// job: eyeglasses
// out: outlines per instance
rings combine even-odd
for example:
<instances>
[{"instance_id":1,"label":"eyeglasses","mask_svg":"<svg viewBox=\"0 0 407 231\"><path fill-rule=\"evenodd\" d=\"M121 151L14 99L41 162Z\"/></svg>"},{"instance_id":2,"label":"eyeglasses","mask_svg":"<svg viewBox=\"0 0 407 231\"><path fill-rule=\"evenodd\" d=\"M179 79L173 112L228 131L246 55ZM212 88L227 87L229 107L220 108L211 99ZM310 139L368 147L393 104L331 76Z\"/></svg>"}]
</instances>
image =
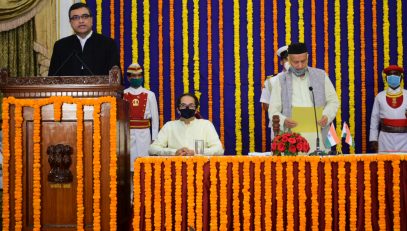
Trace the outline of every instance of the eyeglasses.
<instances>
[{"instance_id":1,"label":"eyeglasses","mask_svg":"<svg viewBox=\"0 0 407 231\"><path fill-rule=\"evenodd\" d=\"M91 17L89 14L81 14L83 15L78 16L80 15L75 15L71 17L70 16L70 20L75 21L79 21L80 19L85 20L86 20Z\"/></svg>"},{"instance_id":2,"label":"eyeglasses","mask_svg":"<svg viewBox=\"0 0 407 231\"><path fill-rule=\"evenodd\" d=\"M194 104L187 104L181 103L179 106L180 109L184 109L187 108L192 109L196 109L196 105Z\"/></svg>"}]
</instances>

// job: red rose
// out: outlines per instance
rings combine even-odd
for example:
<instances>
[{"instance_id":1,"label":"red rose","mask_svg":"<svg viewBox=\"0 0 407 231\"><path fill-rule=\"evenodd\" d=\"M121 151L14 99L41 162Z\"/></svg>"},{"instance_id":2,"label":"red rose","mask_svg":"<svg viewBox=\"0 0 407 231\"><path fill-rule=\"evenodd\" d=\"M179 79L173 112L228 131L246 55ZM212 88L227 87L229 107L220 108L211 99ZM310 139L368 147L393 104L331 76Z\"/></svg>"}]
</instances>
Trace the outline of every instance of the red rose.
<instances>
[{"instance_id":1,"label":"red rose","mask_svg":"<svg viewBox=\"0 0 407 231\"><path fill-rule=\"evenodd\" d=\"M279 143L278 146L278 151L282 152L285 151L285 145L283 143Z\"/></svg>"},{"instance_id":2,"label":"red rose","mask_svg":"<svg viewBox=\"0 0 407 231\"><path fill-rule=\"evenodd\" d=\"M296 143L296 139L294 138L289 138L288 141L289 143L294 144Z\"/></svg>"},{"instance_id":3,"label":"red rose","mask_svg":"<svg viewBox=\"0 0 407 231\"><path fill-rule=\"evenodd\" d=\"M304 143L304 147L303 150L304 148L303 152L309 152L310 148L309 144L308 143Z\"/></svg>"},{"instance_id":4,"label":"red rose","mask_svg":"<svg viewBox=\"0 0 407 231\"><path fill-rule=\"evenodd\" d=\"M282 142L287 142L289 138L287 137L289 136L284 136L287 134L283 135L282 140Z\"/></svg>"},{"instance_id":5,"label":"red rose","mask_svg":"<svg viewBox=\"0 0 407 231\"><path fill-rule=\"evenodd\" d=\"M296 147L299 151L303 151L303 143L297 143Z\"/></svg>"},{"instance_id":6,"label":"red rose","mask_svg":"<svg viewBox=\"0 0 407 231\"><path fill-rule=\"evenodd\" d=\"M296 147L294 145L290 145L289 147L289 151L292 153L296 153L297 151Z\"/></svg>"},{"instance_id":7,"label":"red rose","mask_svg":"<svg viewBox=\"0 0 407 231\"><path fill-rule=\"evenodd\" d=\"M277 148L277 144L278 143L274 142L272 143L272 147L271 147L274 152Z\"/></svg>"}]
</instances>

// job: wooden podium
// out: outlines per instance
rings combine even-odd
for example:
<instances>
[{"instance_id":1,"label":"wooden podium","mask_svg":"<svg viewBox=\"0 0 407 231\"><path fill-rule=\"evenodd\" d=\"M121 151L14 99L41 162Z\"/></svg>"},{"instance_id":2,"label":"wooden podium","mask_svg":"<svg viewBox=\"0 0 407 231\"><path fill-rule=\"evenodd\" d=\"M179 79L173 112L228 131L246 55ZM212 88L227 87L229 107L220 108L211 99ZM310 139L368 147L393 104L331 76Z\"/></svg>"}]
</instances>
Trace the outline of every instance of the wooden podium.
<instances>
[{"instance_id":1,"label":"wooden podium","mask_svg":"<svg viewBox=\"0 0 407 231\"><path fill-rule=\"evenodd\" d=\"M122 99L123 88L120 83L120 77L119 72L111 71L110 76L54 77L26 77L10 78L5 71L1 71L0 89L5 97L13 97L17 99L28 99L39 100L51 97L70 98L77 100L95 99L108 96L113 97L117 105L116 116L116 167L117 201L116 214L111 214L111 195L112 183L110 161L112 153L111 148L111 104L105 103L100 105L100 118L97 125L100 129L100 137L97 142L100 147L100 176L94 176L94 167L95 123L93 113L94 107L84 105L83 110L82 155L83 172L82 183L84 189L80 191L83 198L83 229L88 230L94 230L95 221L102 230L112 230L111 216L116 216L117 230L128 230L130 223L130 176L128 106ZM40 211L40 220L41 230L77 230L77 216L78 212L77 199L78 195L77 158L77 109L75 105L62 102L61 106L60 121L55 121L54 116L55 111L53 103L41 107L40 132ZM22 140L21 144L22 152L22 169L19 173L16 155L19 147L15 142L16 132L16 106L11 104L8 108L9 112L8 126L9 158L4 161L4 166L8 166L8 187L4 192L9 194L8 210L9 214L9 220L3 218L3 223L8 221L10 231L21 225L23 230L33 230L35 222L34 215L34 189L36 184L33 179L35 162L33 158L34 146L34 108L22 106ZM100 182L100 215L96 220L94 213L95 181ZM19 184L22 188L22 193L17 194ZM22 204L17 197L22 194ZM18 180L18 174L22 176Z\"/></svg>"}]
</instances>

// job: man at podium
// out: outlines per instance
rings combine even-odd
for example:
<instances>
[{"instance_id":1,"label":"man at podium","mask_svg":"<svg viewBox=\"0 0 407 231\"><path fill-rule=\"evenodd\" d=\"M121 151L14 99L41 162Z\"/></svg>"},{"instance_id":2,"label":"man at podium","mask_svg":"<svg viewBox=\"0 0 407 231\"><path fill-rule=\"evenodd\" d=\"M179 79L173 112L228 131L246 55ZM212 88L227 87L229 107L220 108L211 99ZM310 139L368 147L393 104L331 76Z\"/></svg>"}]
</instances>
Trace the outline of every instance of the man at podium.
<instances>
[{"instance_id":1,"label":"man at podium","mask_svg":"<svg viewBox=\"0 0 407 231\"><path fill-rule=\"evenodd\" d=\"M83 3L74 3L69 10L69 18L71 26L75 34L61 39L55 42L48 75L51 76L72 76L95 75L108 75L110 69L114 66L119 66L119 57L116 45L114 40L92 31L93 19L87 4Z\"/></svg>"}]
</instances>

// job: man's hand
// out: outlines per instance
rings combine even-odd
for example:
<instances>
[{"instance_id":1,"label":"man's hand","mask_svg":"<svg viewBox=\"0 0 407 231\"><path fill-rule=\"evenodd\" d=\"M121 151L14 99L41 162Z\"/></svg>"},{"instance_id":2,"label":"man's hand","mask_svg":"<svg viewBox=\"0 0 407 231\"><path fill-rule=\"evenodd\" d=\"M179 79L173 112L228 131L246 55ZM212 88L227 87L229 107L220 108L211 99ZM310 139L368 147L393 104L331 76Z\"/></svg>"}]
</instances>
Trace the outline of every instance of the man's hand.
<instances>
[{"instance_id":1,"label":"man's hand","mask_svg":"<svg viewBox=\"0 0 407 231\"><path fill-rule=\"evenodd\" d=\"M175 154L177 156L192 156L194 155L194 151L189 149L185 147L182 148L177 150Z\"/></svg>"},{"instance_id":2,"label":"man's hand","mask_svg":"<svg viewBox=\"0 0 407 231\"><path fill-rule=\"evenodd\" d=\"M327 125L328 119L326 115L321 116L323 117L318 121L318 123L321 127L325 127Z\"/></svg>"},{"instance_id":3,"label":"man's hand","mask_svg":"<svg viewBox=\"0 0 407 231\"><path fill-rule=\"evenodd\" d=\"M295 121L291 119L287 118L286 118L284 122L285 127L290 128L292 128L296 127L298 123Z\"/></svg>"},{"instance_id":4,"label":"man's hand","mask_svg":"<svg viewBox=\"0 0 407 231\"><path fill-rule=\"evenodd\" d=\"M378 151L378 142L376 141L371 141L370 143L369 141L369 146L370 150L371 150L375 153L379 152Z\"/></svg>"}]
</instances>

